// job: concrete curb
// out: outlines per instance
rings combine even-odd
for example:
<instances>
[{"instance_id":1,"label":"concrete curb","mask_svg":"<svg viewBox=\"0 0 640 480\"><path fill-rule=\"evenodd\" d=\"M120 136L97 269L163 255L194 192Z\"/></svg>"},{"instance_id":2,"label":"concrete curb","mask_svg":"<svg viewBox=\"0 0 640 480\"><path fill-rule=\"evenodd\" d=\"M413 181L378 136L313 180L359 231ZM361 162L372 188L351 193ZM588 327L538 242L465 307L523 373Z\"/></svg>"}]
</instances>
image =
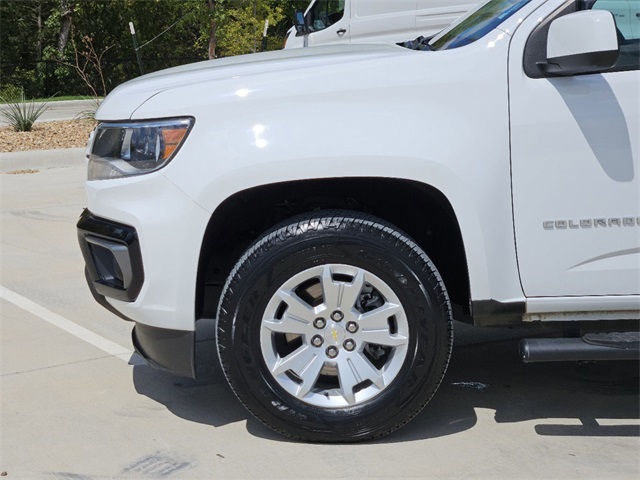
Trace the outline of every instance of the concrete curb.
<instances>
[{"instance_id":1,"label":"concrete curb","mask_svg":"<svg viewBox=\"0 0 640 480\"><path fill-rule=\"evenodd\" d=\"M84 165L86 160L85 147L81 148L44 150L35 150L20 152L0 152L0 173L5 173L19 170L36 169L42 169L55 167L78 166Z\"/></svg>"}]
</instances>

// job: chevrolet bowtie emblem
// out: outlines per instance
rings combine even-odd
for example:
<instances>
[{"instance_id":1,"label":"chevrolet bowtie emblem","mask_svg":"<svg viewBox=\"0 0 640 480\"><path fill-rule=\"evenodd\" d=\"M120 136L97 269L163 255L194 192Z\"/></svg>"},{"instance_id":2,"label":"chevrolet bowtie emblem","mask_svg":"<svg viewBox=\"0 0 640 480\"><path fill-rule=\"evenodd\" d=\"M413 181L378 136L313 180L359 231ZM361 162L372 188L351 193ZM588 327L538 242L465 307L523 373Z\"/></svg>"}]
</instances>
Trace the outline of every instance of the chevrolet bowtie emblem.
<instances>
[{"instance_id":1,"label":"chevrolet bowtie emblem","mask_svg":"<svg viewBox=\"0 0 640 480\"><path fill-rule=\"evenodd\" d=\"M338 342L338 331L334 328L332 328L331 333L331 334L333 338L336 343Z\"/></svg>"}]
</instances>

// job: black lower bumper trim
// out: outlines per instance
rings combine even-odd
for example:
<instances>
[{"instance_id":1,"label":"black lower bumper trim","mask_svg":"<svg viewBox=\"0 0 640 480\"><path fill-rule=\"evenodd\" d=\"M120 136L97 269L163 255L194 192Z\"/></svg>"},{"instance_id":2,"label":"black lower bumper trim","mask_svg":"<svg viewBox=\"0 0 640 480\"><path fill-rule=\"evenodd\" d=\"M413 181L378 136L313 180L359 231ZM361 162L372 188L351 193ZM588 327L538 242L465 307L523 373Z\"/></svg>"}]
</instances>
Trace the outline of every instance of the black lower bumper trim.
<instances>
[{"instance_id":1,"label":"black lower bumper trim","mask_svg":"<svg viewBox=\"0 0 640 480\"><path fill-rule=\"evenodd\" d=\"M132 333L133 344L137 352L148 361L151 366L182 377L196 378L194 361L195 355L195 332L160 328L136 323Z\"/></svg>"},{"instance_id":2,"label":"black lower bumper trim","mask_svg":"<svg viewBox=\"0 0 640 480\"><path fill-rule=\"evenodd\" d=\"M79 245L85 261L90 286L98 295L127 302L135 302L144 282L144 270L138 236L135 228L95 216L85 208L78 222L77 227Z\"/></svg>"},{"instance_id":3,"label":"black lower bumper trim","mask_svg":"<svg viewBox=\"0 0 640 480\"><path fill-rule=\"evenodd\" d=\"M134 321L123 314L107 302L106 298L97 291L94 283L87 268L85 268L85 276L87 284L94 299L97 303L115 315L127 321Z\"/></svg>"}]
</instances>

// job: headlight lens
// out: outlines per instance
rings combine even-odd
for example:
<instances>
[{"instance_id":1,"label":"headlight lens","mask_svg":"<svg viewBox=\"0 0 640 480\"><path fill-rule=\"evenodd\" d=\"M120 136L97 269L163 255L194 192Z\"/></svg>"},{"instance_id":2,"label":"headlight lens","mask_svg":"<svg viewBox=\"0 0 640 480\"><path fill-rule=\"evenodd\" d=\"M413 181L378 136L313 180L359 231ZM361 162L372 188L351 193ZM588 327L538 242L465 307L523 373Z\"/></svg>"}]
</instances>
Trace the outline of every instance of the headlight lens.
<instances>
[{"instance_id":1,"label":"headlight lens","mask_svg":"<svg viewBox=\"0 0 640 480\"><path fill-rule=\"evenodd\" d=\"M99 124L95 131L90 151L88 169L88 180L97 180L119 178L149 173L164 167L174 156L186 138L194 122L192 117L147 121L139 121L111 123L107 122Z\"/></svg>"}]
</instances>

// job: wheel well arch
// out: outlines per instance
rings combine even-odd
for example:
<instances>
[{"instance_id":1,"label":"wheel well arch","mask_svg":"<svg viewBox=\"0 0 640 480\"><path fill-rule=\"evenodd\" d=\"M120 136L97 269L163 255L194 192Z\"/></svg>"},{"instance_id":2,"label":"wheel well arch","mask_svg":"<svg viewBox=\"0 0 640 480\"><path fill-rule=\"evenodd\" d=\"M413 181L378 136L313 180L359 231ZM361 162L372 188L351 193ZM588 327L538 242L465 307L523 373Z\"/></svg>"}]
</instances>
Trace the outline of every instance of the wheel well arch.
<instances>
[{"instance_id":1,"label":"wheel well arch","mask_svg":"<svg viewBox=\"0 0 640 480\"><path fill-rule=\"evenodd\" d=\"M444 194L432 186L411 180L373 177L343 177L293 181L258 186L235 193L220 204L212 214L202 241L196 285L196 318L215 318L221 291L231 270L244 251L267 230L290 217L307 212L340 209L352 210L371 214L393 224L408 234L429 256L442 276L454 308L454 317L468 316L470 299L469 276L464 245L460 229L454 210Z\"/></svg>"}]
</instances>

